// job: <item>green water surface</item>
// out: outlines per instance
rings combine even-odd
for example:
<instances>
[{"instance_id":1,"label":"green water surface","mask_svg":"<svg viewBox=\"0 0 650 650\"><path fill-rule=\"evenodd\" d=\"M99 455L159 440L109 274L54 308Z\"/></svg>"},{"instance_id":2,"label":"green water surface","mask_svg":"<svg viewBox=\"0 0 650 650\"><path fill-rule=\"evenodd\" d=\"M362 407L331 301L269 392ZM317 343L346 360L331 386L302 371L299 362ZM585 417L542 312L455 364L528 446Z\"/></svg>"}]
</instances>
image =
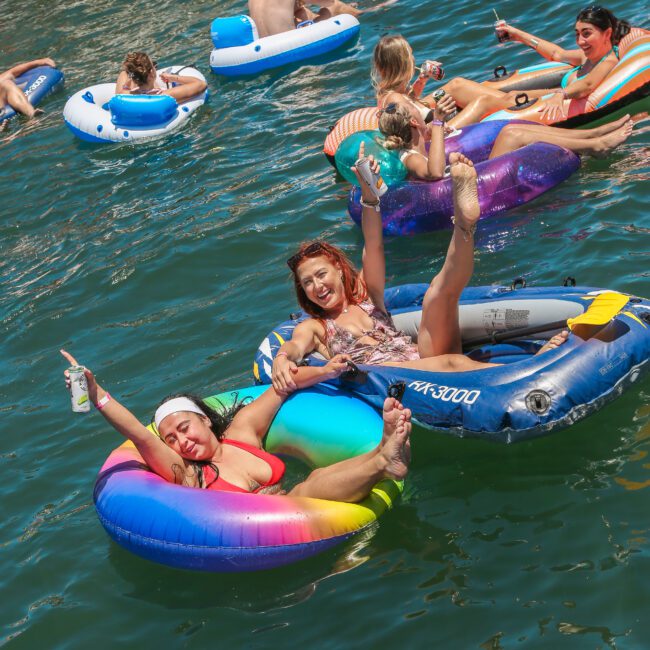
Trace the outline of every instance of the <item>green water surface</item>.
<instances>
[{"instance_id":1,"label":"green water surface","mask_svg":"<svg viewBox=\"0 0 650 650\"><path fill-rule=\"evenodd\" d=\"M414 465L402 503L361 539L314 559L270 572L245 575L207 575L168 569L130 555L110 541L93 513L92 492L96 471L119 439L97 414L73 416L62 380L62 346L95 371L102 383L146 421L162 395L187 388L206 395L251 383L252 354L267 331L295 308L285 261L300 240L325 236L359 260L360 234L345 212L347 184L338 179L320 151L329 126L348 110L373 103L368 76L372 49L382 33L400 31L412 41L418 59L442 59L449 74L485 79L496 64L521 67L540 61L529 48L495 44L491 5L473 1L450 4L405 0L364 19L360 41L324 66L312 65L241 81L221 81L209 72L209 22L216 16L244 12L242 0L169 2L3 0L0 27L0 67L49 54L66 73L66 89L45 101L46 116L36 124L14 123L0 142L0 317L1 321L0 394L3 428L0 445L0 644L13 648L159 647L164 648L392 647L419 648L647 648L650 569L650 386L647 377L602 411L561 433L510 447L416 431L413 438ZM581 283L649 296L650 222L647 209L650 131L642 126L608 160L587 160L571 179L532 203L486 223L479 231L475 284L507 283L522 275L533 285L554 285L570 274ZM144 49L162 63L194 63L208 76L212 98L182 130L162 140L139 145L93 146L73 138L60 115L67 97L85 86L114 78L126 51ZM449 237L448 231L386 242L391 283L427 281L440 266ZM577 4L510 0L496 5L499 15L570 47ZM647 27L648 3L617 0L609 5L616 13Z\"/></svg>"}]
</instances>

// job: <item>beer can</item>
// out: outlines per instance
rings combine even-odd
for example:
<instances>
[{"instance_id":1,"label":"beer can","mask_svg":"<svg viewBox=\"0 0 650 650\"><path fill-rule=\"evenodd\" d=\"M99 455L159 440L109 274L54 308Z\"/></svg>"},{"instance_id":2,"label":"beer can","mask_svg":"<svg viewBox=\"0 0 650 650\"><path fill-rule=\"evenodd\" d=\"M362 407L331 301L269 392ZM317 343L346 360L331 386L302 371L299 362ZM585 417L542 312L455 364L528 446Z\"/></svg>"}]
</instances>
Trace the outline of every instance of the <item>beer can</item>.
<instances>
[{"instance_id":1,"label":"beer can","mask_svg":"<svg viewBox=\"0 0 650 650\"><path fill-rule=\"evenodd\" d=\"M440 88L433 92L432 98L438 103L442 97L444 97L446 93L444 89ZM450 120L457 115L457 111L455 108L454 111L446 116L445 117L445 122Z\"/></svg>"},{"instance_id":2,"label":"beer can","mask_svg":"<svg viewBox=\"0 0 650 650\"><path fill-rule=\"evenodd\" d=\"M439 81L444 78L445 74L443 67L441 63L436 61L426 60L422 65L420 69L423 76Z\"/></svg>"},{"instance_id":3,"label":"beer can","mask_svg":"<svg viewBox=\"0 0 650 650\"><path fill-rule=\"evenodd\" d=\"M501 28L507 24L505 20L499 20L494 23L494 27L496 32L497 39L499 43L503 43L509 41L510 37L509 33Z\"/></svg>"},{"instance_id":4,"label":"beer can","mask_svg":"<svg viewBox=\"0 0 650 650\"><path fill-rule=\"evenodd\" d=\"M89 412L91 407L88 390L86 377L84 371L84 366L71 366L68 370L71 384L70 387L72 411L79 413Z\"/></svg>"},{"instance_id":5,"label":"beer can","mask_svg":"<svg viewBox=\"0 0 650 650\"><path fill-rule=\"evenodd\" d=\"M370 188L378 198L384 195L388 188L379 174L372 172L369 158L363 157L356 161L355 165L362 179Z\"/></svg>"}]
</instances>

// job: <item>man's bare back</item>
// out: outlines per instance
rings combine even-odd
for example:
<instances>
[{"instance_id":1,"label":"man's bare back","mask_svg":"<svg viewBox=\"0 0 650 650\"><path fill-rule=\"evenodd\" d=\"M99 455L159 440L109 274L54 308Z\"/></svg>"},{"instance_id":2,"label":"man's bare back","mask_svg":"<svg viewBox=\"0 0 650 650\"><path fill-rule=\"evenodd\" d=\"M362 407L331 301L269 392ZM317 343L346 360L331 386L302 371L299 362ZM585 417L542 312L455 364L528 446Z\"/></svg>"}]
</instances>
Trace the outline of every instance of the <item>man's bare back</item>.
<instances>
[{"instance_id":1,"label":"man's bare back","mask_svg":"<svg viewBox=\"0 0 650 650\"><path fill-rule=\"evenodd\" d=\"M303 2L294 0L249 0L248 4L250 16L256 24L260 38L283 32L294 30L296 12L302 10L304 5L316 5L322 8L318 14L308 13L317 20L345 13L357 16L361 12L353 7L338 0L307 0Z\"/></svg>"}]
</instances>

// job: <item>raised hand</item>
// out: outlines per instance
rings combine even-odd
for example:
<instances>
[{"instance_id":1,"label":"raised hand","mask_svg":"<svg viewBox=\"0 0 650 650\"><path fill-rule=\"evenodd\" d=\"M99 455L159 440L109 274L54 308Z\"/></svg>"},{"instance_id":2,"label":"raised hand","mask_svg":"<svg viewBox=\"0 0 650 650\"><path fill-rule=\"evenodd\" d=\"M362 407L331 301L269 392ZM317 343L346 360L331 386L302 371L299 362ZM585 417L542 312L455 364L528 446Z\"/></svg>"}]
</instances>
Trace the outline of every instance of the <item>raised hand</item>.
<instances>
[{"instance_id":1,"label":"raised hand","mask_svg":"<svg viewBox=\"0 0 650 650\"><path fill-rule=\"evenodd\" d=\"M84 366L84 374L86 378L88 388L89 398L95 405L98 401L98 395L97 395L99 387L93 373L89 369ZM61 348L60 353L64 356L71 366L80 366L76 359L69 353ZM66 369L64 372L65 383L68 390L70 390L71 384L68 370Z\"/></svg>"}]
</instances>

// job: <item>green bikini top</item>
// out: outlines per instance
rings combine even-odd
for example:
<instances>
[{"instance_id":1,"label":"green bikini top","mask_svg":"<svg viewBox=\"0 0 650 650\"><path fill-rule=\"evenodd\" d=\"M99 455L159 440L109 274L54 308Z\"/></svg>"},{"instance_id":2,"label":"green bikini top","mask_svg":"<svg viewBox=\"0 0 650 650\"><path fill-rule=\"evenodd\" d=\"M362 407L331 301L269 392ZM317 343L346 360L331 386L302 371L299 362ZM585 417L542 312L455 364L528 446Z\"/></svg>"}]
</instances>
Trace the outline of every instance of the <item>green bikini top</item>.
<instances>
[{"instance_id":1,"label":"green bikini top","mask_svg":"<svg viewBox=\"0 0 650 650\"><path fill-rule=\"evenodd\" d=\"M562 79L560 86L564 88L570 83L570 79L572 74L576 73L576 80L584 77L608 57L611 52L614 52L617 59L620 59L618 46L614 45L594 66L585 72L581 73L586 63L576 67L567 72Z\"/></svg>"}]
</instances>

